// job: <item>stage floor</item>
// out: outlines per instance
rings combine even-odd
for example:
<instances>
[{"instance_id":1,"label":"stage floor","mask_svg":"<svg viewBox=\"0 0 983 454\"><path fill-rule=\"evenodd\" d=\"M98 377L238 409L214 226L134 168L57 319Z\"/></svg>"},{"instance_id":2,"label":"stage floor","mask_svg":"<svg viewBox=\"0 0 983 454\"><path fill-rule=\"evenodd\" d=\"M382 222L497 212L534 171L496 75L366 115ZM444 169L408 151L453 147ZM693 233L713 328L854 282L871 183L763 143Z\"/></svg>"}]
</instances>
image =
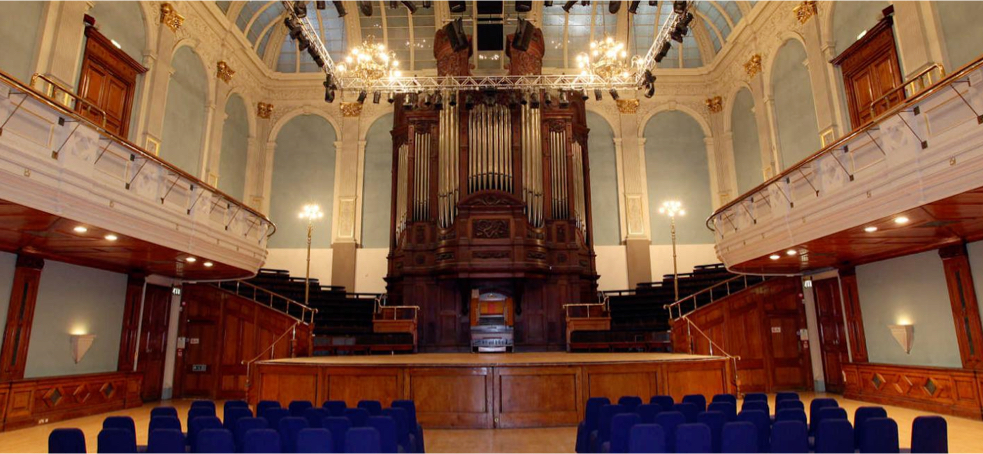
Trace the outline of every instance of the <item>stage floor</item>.
<instances>
[{"instance_id":1,"label":"stage floor","mask_svg":"<svg viewBox=\"0 0 983 454\"><path fill-rule=\"evenodd\" d=\"M678 400L687 394L711 395L733 391L732 362L725 357L664 353L598 353L531 352L503 354L432 353L388 356L350 356L295 358L258 362L251 372L256 385L250 393L250 400L277 400L284 406L296 399L318 403L328 400L344 400L351 408L361 400L377 400L386 405L396 399L411 399L416 402L419 423L431 428L505 428L574 426L584 418L584 404L589 397L604 396L615 402L622 396L638 396L646 400L653 395L671 395Z\"/></svg>"},{"instance_id":2,"label":"stage floor","mask_svg":"<svg viewBox=\"0 0 983 454\"><path fill-rule=\"evenodd\" d=\"M585 353L547 352L521 352L515 353L429 353L379 356L331 356L282 359L258 362L262 364L280 364L330 366L391 366L436 367L443 366L466 367L529 366L619 364L719 360L723 357L669 353Z\"/></svg>"}]
</instances>

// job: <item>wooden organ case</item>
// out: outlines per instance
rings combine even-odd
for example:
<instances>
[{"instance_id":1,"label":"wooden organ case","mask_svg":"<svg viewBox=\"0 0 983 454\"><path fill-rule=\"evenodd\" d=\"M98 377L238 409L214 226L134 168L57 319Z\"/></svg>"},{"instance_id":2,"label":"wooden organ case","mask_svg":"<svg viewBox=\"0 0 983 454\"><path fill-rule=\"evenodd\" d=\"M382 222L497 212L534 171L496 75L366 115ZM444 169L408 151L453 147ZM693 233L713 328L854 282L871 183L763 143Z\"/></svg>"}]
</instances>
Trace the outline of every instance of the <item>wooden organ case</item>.
<instances>
[{"instance_id":1,"label":"wooden organ case","mask_svg":"<svg viewBox=\"0 0 983 454\"><path fill-rule=\"evenodd\" d=\"M568 102L561 106L558 93L552 93L551 104L542 99L539 109L519 101L522 93L510 91L459 93L455 106L445 97L442 110L424 100L423 94L408 100L399 95L394 105L391 238L388 262L387 287L391 303L420 306L418 330L420 351L470 351L473 302L492 296L509 301L512 313L504 318L511 326L516 350L561 350L565 347L564 304L596 300L597 278L592 240L589 171L585 109L580 93L568 93ZM454 54L439 31L435 43L439 72L443 61L454 60L453 68L468 68L460 63L464 51ZM523 57L538 64L543 54L542 36L537 29L536 40ZM512 73L517 71L517 56L512 55Z\"/></svg>"}]
</instances>

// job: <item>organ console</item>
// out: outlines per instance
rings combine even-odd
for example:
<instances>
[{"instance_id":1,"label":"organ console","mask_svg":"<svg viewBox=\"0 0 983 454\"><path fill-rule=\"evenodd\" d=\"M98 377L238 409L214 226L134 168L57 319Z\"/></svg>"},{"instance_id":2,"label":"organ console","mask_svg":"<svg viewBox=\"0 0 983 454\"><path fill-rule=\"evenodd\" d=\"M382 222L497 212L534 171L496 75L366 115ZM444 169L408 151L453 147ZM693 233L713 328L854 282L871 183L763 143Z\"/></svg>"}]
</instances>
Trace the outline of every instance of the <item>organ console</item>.
<instances>
[{"instance_id":1,"label":"organ console","mask_svg":"<svg viewBox=\"0 0 983 454\"><path fill-rule=\"evenodd\" d=\"M423 102L424 95L409 99L411 110L403 106L408 95L398 95L394 104L391 238L386 281L391 303L419 306L419 347L421 351L469 351L475 344L508 346L528 350L563 350L565 339L563 304L595 301L598 278L592 239L586 115L582 97L571 94L568 105L540 103L541 109L519 100L544 94L500 91L445 93L442 108ZM454 51L440 32L435 47L440 72L442 61L451 61L453 70L463 71L460 59L451 58L470 50ZM509 48L513 63L521 51L525 61L542 59L542 34L537 30L528 52ZM509 324L489 331L480 323L489 308L507 307L507 315L493 318ZM489 332L508 333L510 340L488 337ZM481 304L486 301L507 301L506 306Z\"/></svg>"}]
</instances>

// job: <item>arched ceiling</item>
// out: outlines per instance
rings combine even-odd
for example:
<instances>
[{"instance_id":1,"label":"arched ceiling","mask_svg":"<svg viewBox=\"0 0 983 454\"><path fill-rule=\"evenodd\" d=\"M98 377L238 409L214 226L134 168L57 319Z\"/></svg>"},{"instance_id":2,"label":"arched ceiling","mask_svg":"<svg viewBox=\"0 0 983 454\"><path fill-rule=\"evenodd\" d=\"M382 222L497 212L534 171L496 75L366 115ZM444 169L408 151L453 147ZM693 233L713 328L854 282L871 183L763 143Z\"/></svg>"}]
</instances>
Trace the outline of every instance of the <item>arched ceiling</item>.
<instances>
[{"instance_id":1,"label":"arched ceiling","mask_svg":"<svg viewBox=\"0 0 983 454\"><path fill-rule=\"evenodd\" d=\"M626 1L618 15L608 13L608 2L596 1L584 6L580 1L567 13L561 7L564 2L553 2L553 6L547 7L541 2L534 2L530 13L516 13L514 0L505 1L501 12L480 11L476 0L469 0L463 13L450 13L447 2L433 2L433 8L422 8L422 2L417 1L418 11L411 15L405 7L389 8L390 2L374 1L372 17L361 16L356 2L344 1L348 15L341 19L329 1L326 10L317 10L312 1L308 8L309 15L334 60L341 60L347 52L348 45L370 39L383 42L395 52L405 72L431 72L436 66L432 51L434 32L449 19L465 17L469 34L475 34L477 25L481 19L502 18L506 35L514 30L514 17L525 17L540 23L547 47L544 66L549 73L575 70L577 54L587 51L590 41L610 35L627 41L632 54L645 54L672 8L672 2L663 1L654 7L643 1L635 14L628 14ZM317 68L306 52L298 52L283 26L284 11L280 1L219 1L215 3L239 29L258 55L270 68L283 73L316 72ZM727 41L732 31L754 5L754 1L719 1L697 0L694 5L696 18L682 44L675 43L666 58L658 65L662 68L696 68L711 62ZM506 62L504 51L476 51L475 63L479 70L502 70Z\"/></svg>"}]
</instances>

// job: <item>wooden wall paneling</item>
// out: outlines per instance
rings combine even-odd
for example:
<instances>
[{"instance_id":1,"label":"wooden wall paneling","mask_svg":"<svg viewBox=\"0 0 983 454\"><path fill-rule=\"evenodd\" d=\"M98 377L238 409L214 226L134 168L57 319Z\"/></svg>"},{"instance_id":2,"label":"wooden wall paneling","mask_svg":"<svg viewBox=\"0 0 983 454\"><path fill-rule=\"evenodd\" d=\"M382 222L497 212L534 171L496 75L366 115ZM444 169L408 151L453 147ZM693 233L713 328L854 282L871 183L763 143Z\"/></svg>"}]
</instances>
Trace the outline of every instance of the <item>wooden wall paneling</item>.
<instances>
[{"instance_id":1,"label":"wooden wall paneling","mask_svg":"<svg viewBox=\"0 0 983 454\"><path fill-rule=\"evenodd\" d=\"M224 300L222 292L199 291L201 285L186 285L182 294L184 303L182 310L183 336L185 340L183 355L183 368L175 372L182 377L181 397L214 397L217 387L216 365L218 364L222 348L221 335L221 326Z\"/></svg>"},{"instance_id":2,"label":"wooden wall paneling","mask_svg":"<svg viewBox=\"0 0 983 454\"><path fill-rule=\"evenodd\" d=\"M660 376L662 364L622 364L618 365L584 365L584 395L581 401L585 402L588 397L606 397L615 403L621 396L640 396L646 403L649 397L659 394L662 387Z\"/></svg>"},{"instance_id":3,"label":"wooden wall paneling","mask_svg":"<svg viewBox=\"0 0 983 454\"><path fill-rule=\"evenodd\" d=\"M137 372L110 372L105 373L55 377L15 381L7 384L9 391L5 390L6 396L4 430L26 427L115 410L143 405L139 393L142 375Z\"/></svg>"},{"instance_id":4,"label":"wooden wall paneling","mask_svg":"<svg viewBox=\"0 0 983 454\"><path fill-rule=\"evenodd\" d=\"M395 400L403 398L404 394L404 371L398 367L359 368L355 367L325 367L323 375L326 385L326 395L322 398L318 397L317 400L344 400L349 407L355 407L360 400L377 400L385 406ZM442 389L444 393L451 392L451 389Z\"/></svg>"},{"instance_id":5,"label":"wooden wall paneling","mask_svg":"<svg viewBox=\"0 0 983 454\"><path fill-rule=\"evenodd\" d=\"M10 390L10 383L0 383L0 431L4 431L6 417L7 407L7 401Z\"/></svg>"},{"instance_id":6,"label":"wooden wall paneling","mask_svg":"<svg viewBox=\"0 0 983 454\"><path fill-rule=\"evenodd\" d=\"M78 87L79 95L99 108L103 110L104 114L89 111L87 106L80 104L77 108L80 114L101 125L105 121L106 129L122 137L127 137L131 110L136 89L136 77L148 71L143 66L117 47L94 27L86 27L85 34L87 38Z\"/></svg>"},{"instance_id":7,"label":"wooden wall paneling","mask_svg":"<svg viewBox=\"0 0 983 454\"><path fill-rule=\"evenodd\" d=\"M823 363L826 389L832 392L843 392L842 364L847 363L847 348L843 324L843 308L840 296L840 288L837 277L813 281L813 289L815 297L821 354Z\"/></svg>"},{"instance_id":8,"label":"wooden wall paneling","mask_svg":"<svg viewBox=\"0 0 983 454\"><path fill-rule=\"evenodd\" d=\"M166 350L169 327L172 292L170 287L155 285L147 285L144 293L138 347L137 368L143 375L143 388L141 395L145 401L153 401L160 400L163 390L164 371L167 354Z\"/></svg>"},{"instance_id":9,"label":"wooden wall paneling","mask_svg":"<svg viewBox=\"0 0 983 454\"><path fill-rule=\"evenodd\" d=\"M852 126L856 128L870 121L875 116L904 101L905 95L903 91L893 92L894 88L903 85L892 26L893 21L891 16L886 16L864 35L830 62L841 67ZM894 93L883 101L878 99L889 93Z\"/></svg>"},{"instance_id":10,"label":"wooden wall paneling","mask_svg":"<svg viewBox=\"0 0 983 454\"><path fill-rule=\"evenodd\" d=\"M432 368L404 368L403 397L415 400L419 422L426 427L459 428L493 428L495 424L495 413L496 397L494 391L498 377L492 367L436 367Z\"/></svg>"},{"instance_id":11,"label":"wooden wall paneling","mask_svg":"<svg viewBox=\"0 0 983 454\"><path fill-rule=\"evenodd\" d=\"M770 350L768 368L770 372L770 390L795 388L806 389L812 387L811 361L807 343L800 340L799 332L807 328L802 295L801 280L794 278L782 280L760 287L758 291L767 321L765 330L769 340Z\"/></svg>"},{"instance_id":12,"label":"wooden wall paneling","mask_svg":"<svg viewBox=\"0 0 983 454\"><path fill-rule=\"evenodd\" d=\"M939 249L939 253L942 259L955 328L963 367L969 369L983 369L983 332L973 279L964 243Z\"/></svg>"},{"instance_id":13,"label":"wooden wall paneling","mask_svg":"<svg viewBox=\"0 0 983 454\"><path fill-rule=\"evenodd\" d=\"M0 352L0 382L18 380L22 379L24 375L38 288L44 261L39 258L23 254L19 254L16 260L16 265L4 331L3 343Z\"/></svg>"},{"instance_id":14,"label":"wooden wall paneling","mask_svg":"<svg viewBox=\"0 0 983 454\"><path fill-rule=\"evenodd\" d=\"M868 362L868 357L865 334L860 303L859 302L859 292L855 268L840 270L840 279L846 319L846 329L849 340L852 362L857 363L864 363Z\"/></svg>"},{"instance_id":15,"label":"wooden wall paneling","mask_svg":"<svg viewBox=\"0 0 983 454\"><path fill-rule=\"evenodd\" d=\"M278 401L285 409L293 400L309 400L318 405L324 400L329 400L318 394L320 374L319 368L299 365L270 365L257 369L257 380L255 384L258 390L256 400L271 400ZM354 406L358 401L348 402L349 407Z\"/></svg>"},{"instance_id":16,"label":"wooden wall paneling","mask_svg":"<svg viewBox=\"0 0 983 454\"><path fill-rule=\"evenodd\" d=\"M690 364L682 363L669 363L662 365L665 387L661 393L670 395L678 402L686 395L693 394L703 394L709 397L715 394L733 392L733 387L727 378L727 359L721 359L717 361L705 361Z\"/></svg>"},{"instance_id":17,"label":"wooden wall paneling","mask_svg":"<svg viewBox=\"0 0 983 454\"><path fill-rule=\"evenodd\" d=\"M980 377L977 372L959 369L873 364L848 364L844 368L847 383L844 396L848 398L917 409L925 411L949 414L977 419L983 418L983 401L981 401Z\"/></svg>"},{"instance_id":18,"label":"wooden wall paneling","mask_svg":"<svg viewBox=\"0 0 983 454\"><path fill-rule=\"evenodd\" d=\"M583 419L582 402L586 402L582 384L583 368L575 366L563 367L552 366L548 367L498 367L494 369L495 393L494 400L495 426L499 428L568 426L575 425Z\"/></svg>"},{"instance_id":19,"label":"wooden wall paneling","mask_svg":"<svg viewBox=\"0 0 983 454\"><path fill-rule=\"evenodd\" d=\"M122 326L117 371L132 371L135 367L135 359L138 342L138 334L140 323L145 277L138 275L129 275L127 282Z\"/></svg>"},{"instance_id":20,"label":"wooden wall paneling","mask_svg":"<svg viewBox=\"0 0 983 454\"><path fill-rule=\"evenodd\" d=\"M765 354L765 350L772 350L769 337L763 334L766 330L766 318L762 309L761 299L752 291L741 295L737 295L733 301L725 302L721 306L727 314L725 325L728 335L725 342L721 343L729 354L741 357L738 361L739 378L742 391L755 392L761 392L772 388L772 377L768 371L772 370L771 357Z\"/></svg>"}]
</instances>

